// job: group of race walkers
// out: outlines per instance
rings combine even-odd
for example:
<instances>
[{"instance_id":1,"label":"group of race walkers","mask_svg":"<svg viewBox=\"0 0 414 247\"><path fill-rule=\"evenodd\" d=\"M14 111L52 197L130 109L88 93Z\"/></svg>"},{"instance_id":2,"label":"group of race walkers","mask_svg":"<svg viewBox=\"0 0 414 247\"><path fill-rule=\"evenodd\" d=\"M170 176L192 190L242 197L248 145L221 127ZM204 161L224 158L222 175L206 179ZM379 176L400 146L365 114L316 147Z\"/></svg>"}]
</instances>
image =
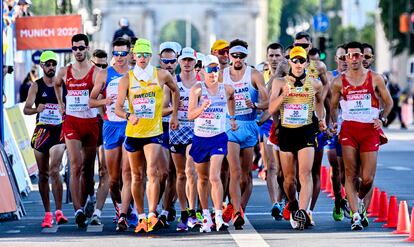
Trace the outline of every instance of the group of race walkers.
<instances>
[{"instance_id":1,"label":"group of race walkers","mask_svg":"<svg viewBox=\"0 0 414 247\"><path fill-rule=\"evenodd\" d=\"M131 227L137 232L151 232L170 226L174 220L177 232L198 228L200 232L221 231L227 229L231 223L236 229L243 229L247 205L253 189L252 165L255 154L255 146L259 144L270 198L270 215L276 220L289 220L293 229L301 230L315 225L312 215L320 190L320 170L325 147L332 170L332 179L335 201L332 216L337 222L349 217L352 230L361 230L369 224L365 208L370 204L379 146L387 141L381 129L392 108L392 100L383 77L370 68L374 58L374 50L370 45L353 42L338 46L335 55L336 68L329 72L312 45L309 33L297 33L293 45L285 49L278 42L267 46L267 60L261 72L245 62L249 54L248 44L239 38L232 41L218 40L211 46L211 54L205 55L172 41L161 43L158 52L160 68L154 66L149 62L155 58L150 40L117 38L113 41L109 66L107 53L102 50L95 51L89 60L89 40L85 34L75 34L71 41L74 62L56 71L58 59L53 51L44 51L40 58L43 77L31 85L24 110L25 115L37 114L37 125L31 140L39 170L39 189L46 214L41 226L47 227L68 222L62 211L62 184L59 173L62 157L66 147L70 165L70 191L78 227L101 224L101 214L108 192L114 204L116 231L124 231ZM95 196L94 170L97 153L99 166L99 185ZM49 195L49 176L56 208L54 216L51 211ZM178 199L180 213L178 218L174 205ZM145 191L149 211L144 210ZM210 211L209 196L214 206ZM340 192L343 186L346 192L345 196Z\"/></svg>"}]
</instances>

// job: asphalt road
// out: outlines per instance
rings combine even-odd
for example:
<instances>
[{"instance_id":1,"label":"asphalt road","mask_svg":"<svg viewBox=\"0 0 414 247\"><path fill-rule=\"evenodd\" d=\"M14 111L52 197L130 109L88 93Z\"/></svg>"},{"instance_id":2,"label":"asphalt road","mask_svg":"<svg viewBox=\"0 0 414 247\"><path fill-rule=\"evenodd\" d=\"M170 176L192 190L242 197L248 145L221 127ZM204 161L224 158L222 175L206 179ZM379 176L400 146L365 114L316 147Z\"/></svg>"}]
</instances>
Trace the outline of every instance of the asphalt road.
<instances>
[{"instance_id":1,"label":"asphalt road","mask_svg":"<svg viewBox=\"0 0 414 247\"><path fill-rule=\"evenodd\" d=\"M382 223L372 223L373 219L371 217L369 227L359 232L351 232L349 219L339 222L332 221L332 213L333 201L321 192L314 214L315 226L302 232L292 230L289 223L285 221L274 221L269 214L271 205L268 195L266 186L264 182L256 178L254 182L254 190L246 212L248 222L243 231L237 231L230 229L224 232L201 233L197 232L179 233L175 232L175 223L168 229L164 229L155 233L145 234L135 234L132 229L128 232L120 233L115 232L115 224L111 223L114 215L114 210L108 199L103 212L103 226L94 227L90 226L86 229L78 229L74 223L72 205L64 204L64 211L71 221L67 224L47 230L42 230L40 224L43 217L43 208L37 191L30 193L29 197L24 199L27 215L18 221L12 221L0 222L0 246L77 246L97 246L101 247L110 246L207 246L288 246L414 246L414 243L406 243L402 241L409 235L397 235L391 234L392 229L381 228ZM382 148L379 154L375 186L387 192L388 196L396 195L399 200L407 200L410 213L414 202L414 131L403 131L393 129L385 131L391 141ZM328 165L325 157L323 164Z\"/></svg>"}]
</instances>

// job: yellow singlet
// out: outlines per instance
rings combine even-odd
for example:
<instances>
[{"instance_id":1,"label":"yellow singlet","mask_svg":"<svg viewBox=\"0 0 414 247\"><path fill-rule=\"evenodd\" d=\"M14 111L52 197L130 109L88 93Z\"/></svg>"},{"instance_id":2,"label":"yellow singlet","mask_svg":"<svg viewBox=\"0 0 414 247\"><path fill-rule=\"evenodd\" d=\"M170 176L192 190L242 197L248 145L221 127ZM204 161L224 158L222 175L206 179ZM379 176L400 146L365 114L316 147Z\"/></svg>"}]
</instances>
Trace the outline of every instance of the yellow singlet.
<instances>
[{"instance_id":1,"label":"yellow singlet","mask_svg":"<svg viewBox=\"0 0 414 247\"><path fill-rule=\"evenodd\" d=\"M138 124L133 125L128 121L126 128L126 137L141 138L153 137L163 133L162 124L163 90L158 81L157 68L154 67L152 78L148 81L138 80L131 69L129 72L129 86L127 95L130 112L135 114L139 119Z\"/></svg>"}]
</instances>

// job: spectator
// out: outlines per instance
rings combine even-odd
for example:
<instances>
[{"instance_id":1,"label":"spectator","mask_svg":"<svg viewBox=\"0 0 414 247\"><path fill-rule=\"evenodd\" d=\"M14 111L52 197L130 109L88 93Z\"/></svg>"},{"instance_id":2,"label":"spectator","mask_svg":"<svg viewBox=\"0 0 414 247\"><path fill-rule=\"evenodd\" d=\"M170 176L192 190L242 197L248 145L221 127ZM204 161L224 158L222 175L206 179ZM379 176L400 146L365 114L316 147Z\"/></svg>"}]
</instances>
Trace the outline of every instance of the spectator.
<instances>
[{"instance_id":1,"label":"spectator","mask_svg":"<svg viewBox=\"0 0 414 247\"><path fill-rule=\"evenodd\" d=\"M33 65L30 72L28 73L26 77L23 81L21 85L19 90L20 100L19 102L25 102L27 98L29 89L30 87L38 78L37 66L35 65Z\"/></svg>"},{"instance_id":2,"label":"spectator","mask_svg":"<svg viewBox=\"0 0 414 247\"><path fill-rule=\"evenodd\" d=\"M134 32L129 28L129 22L127 18L121 18L119 21L119 23L120 29L117 30L114 35L113 40L114 42L117 38L121 37L127 39L131 41L135 36Z\"/></svg>"}]
</instances>

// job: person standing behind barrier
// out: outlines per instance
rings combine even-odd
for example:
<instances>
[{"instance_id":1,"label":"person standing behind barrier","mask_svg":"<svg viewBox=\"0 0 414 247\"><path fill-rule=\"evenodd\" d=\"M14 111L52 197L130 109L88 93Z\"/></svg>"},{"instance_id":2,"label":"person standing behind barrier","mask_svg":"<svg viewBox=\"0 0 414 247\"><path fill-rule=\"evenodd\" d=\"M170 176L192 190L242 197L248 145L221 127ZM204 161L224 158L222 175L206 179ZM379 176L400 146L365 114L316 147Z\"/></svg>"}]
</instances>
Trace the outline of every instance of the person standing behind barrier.
<instances>
[{"instance_id":1,"label":"person standing behind barrier","mask_svg":"<svg viewBox=\"0 0 414 247\"><path fill-rule=\"evenodd\" d=\"M62 158L65 148L63 137L61 134L62 128L62 116L59 111L58 103L53 86L57 63L57 57L55 53L51 51L44 51L40 57L40 65L44 73L43 77L35 81L30 88L23 112L27 115L37 114L36 119L36 127L31 141L39 171L39 190L45 210L45 215L42 224L42 228L51 228L54 222L50 207L49 192L49 176L52 181L52 192L54 197L56 208L55 215L57 224L63 224L69 221L63 214L62 210L62 201L63 187L59 172ZM36 108L32 108L33 104L35 104Z\"/></svg>"}]
</instances>

